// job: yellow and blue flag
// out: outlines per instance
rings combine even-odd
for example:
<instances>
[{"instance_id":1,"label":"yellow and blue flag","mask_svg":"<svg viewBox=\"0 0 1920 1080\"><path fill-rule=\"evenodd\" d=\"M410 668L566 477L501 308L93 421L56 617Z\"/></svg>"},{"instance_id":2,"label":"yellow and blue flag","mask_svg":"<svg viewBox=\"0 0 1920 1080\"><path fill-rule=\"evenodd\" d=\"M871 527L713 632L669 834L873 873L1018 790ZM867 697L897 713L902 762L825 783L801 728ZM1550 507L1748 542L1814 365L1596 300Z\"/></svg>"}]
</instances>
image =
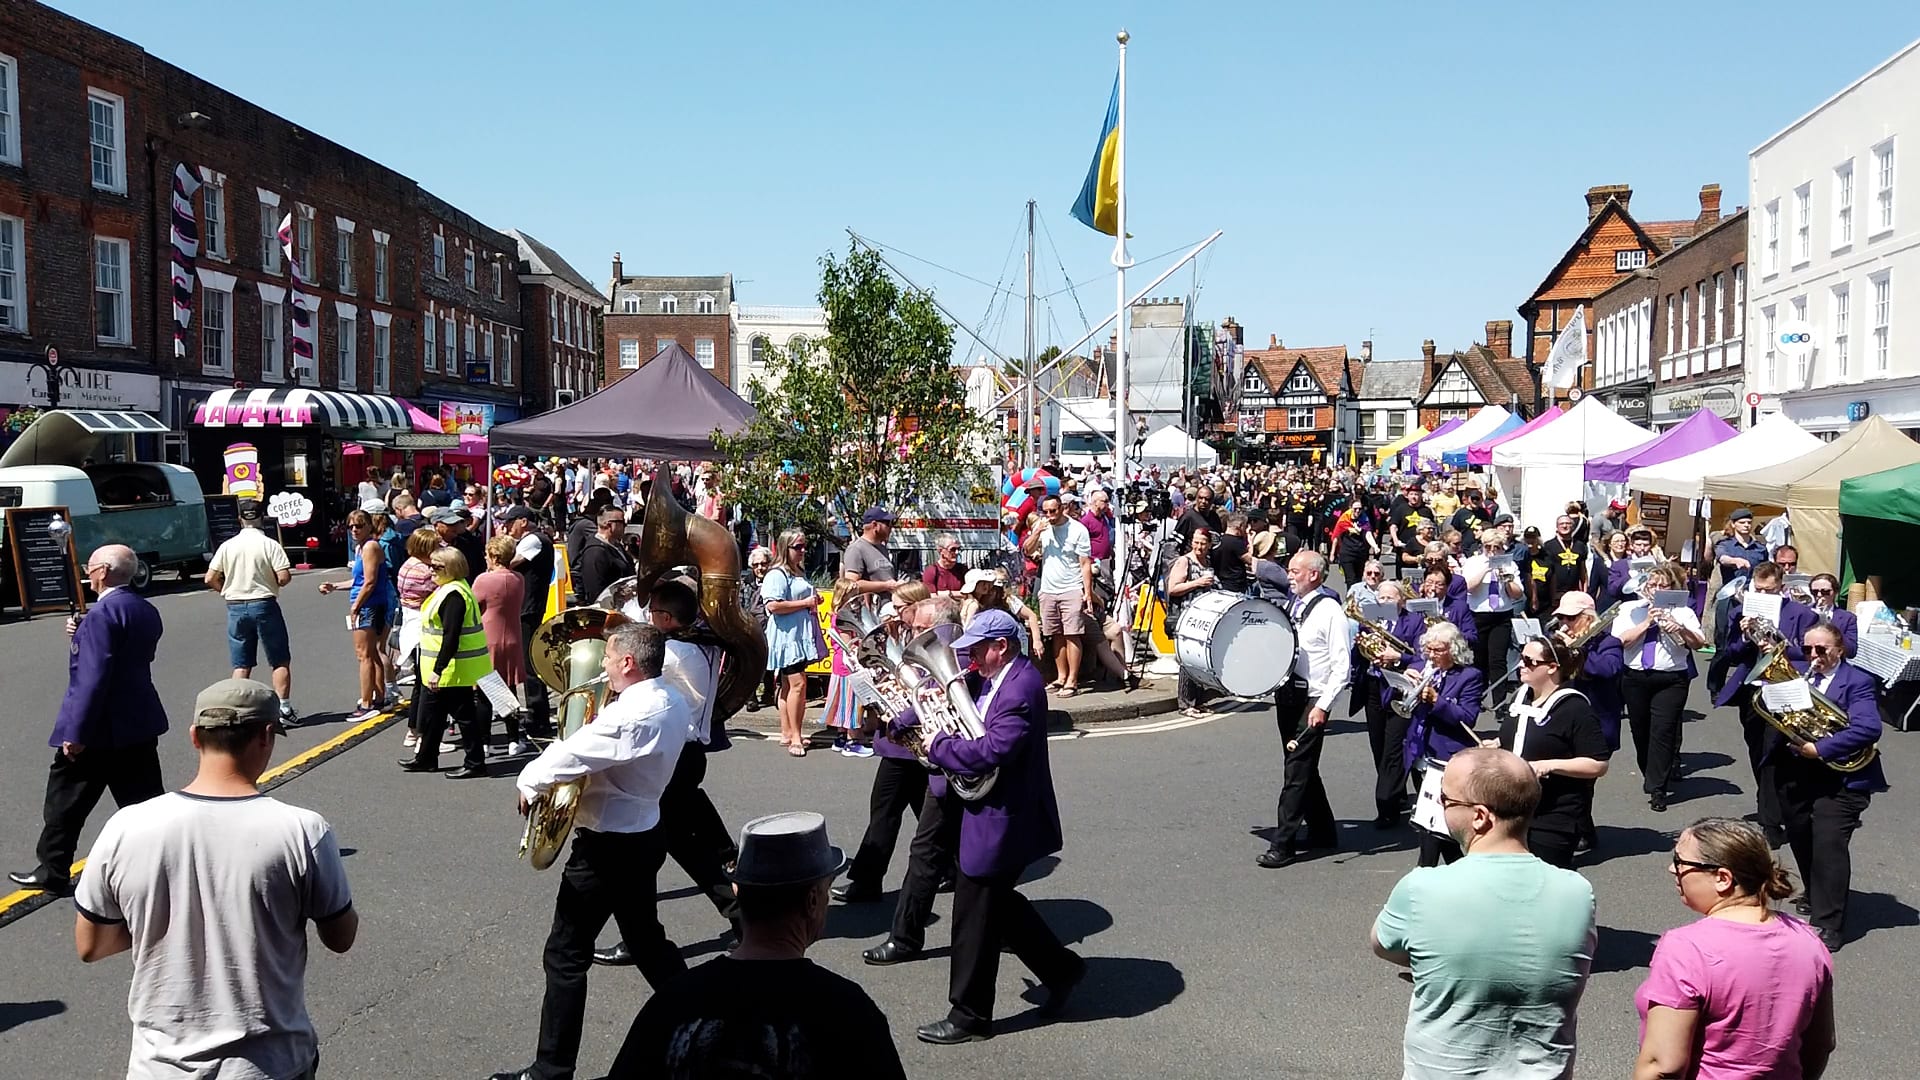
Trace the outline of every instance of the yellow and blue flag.
<instances>
[{"instance_id":1,"label":"yellow and blue flag","mask_svg":"<svg viewBox=\"0 0 1920 1080\"><path fill-rule=\"evenodd\" d=\"M1119 81L1117 76L1094 157L1082 189L1071 211L1073 217L1089 227L1108 235L1116 235L1118 228L1118 106Z\"/></svg>"}]
</instances>

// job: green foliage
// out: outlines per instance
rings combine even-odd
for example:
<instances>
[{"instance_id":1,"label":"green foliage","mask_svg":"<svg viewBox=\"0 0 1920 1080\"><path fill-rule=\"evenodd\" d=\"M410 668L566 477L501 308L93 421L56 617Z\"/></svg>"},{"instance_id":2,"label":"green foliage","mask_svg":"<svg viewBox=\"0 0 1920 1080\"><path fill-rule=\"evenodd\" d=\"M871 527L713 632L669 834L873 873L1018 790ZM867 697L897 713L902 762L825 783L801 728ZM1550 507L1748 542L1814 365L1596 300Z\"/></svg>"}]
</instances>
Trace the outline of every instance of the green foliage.
<instances>
[{"instance_id":1,"label":"green foliage","mask_svg":"<svg viewBox=\"0 0 1920 1080\"><path fill-rule=\"evenodd\" d=\"M823 534L832 518L855 521L868 505L885 505L898 511L922 496L964 493L986 481L986 463L1002 449L989 423L966 408L964 383L952 364L953 332L927 294L900 287L872 252L854 246L843 260L824 255L819 300L827 315L827 336L792 348L769 347L768 379L752 381L748 395L758 412L757 420L735 436L718 436L725 496L765 527L798 525Z\"/></svg>"}]
</instances>

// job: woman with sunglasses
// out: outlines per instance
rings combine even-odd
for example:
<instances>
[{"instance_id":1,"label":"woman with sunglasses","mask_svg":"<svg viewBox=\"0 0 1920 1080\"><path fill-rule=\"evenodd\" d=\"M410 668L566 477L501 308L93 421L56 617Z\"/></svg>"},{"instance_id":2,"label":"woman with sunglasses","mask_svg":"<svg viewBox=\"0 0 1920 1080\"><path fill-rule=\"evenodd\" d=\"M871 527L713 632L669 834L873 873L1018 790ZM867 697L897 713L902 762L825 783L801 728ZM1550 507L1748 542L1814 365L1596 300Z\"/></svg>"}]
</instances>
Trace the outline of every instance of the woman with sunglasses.
<instances>
[{"instance_id":1,"label":"woman with sunglasses","mask_svg":"<svg viewBox=\"0 0 1920 1080\"><path fill-rule=\"evenodd\" d=\"M1669 868L1683 905L1704 917L1663 934L1634 1001L1641 1018L1641 1044L1633 1075L1636 1080L1684 1077L1707 1080L1755 1077L1796 1078L1821 1076L1836 1043L1831 956L1808 925L1771 907L1792 893L1792 881L1775 861L1760 828L1741 820L1709 817L1688 827L1677 840Z\"/></svg>"},{"instance_id":2,"label":"woman with sunglasses","mask_svg":"<svg viewBox=\"0 0 1920 1080\"><path fill-rule=\"evenodd\" d=\"M1472 650L1461 631L1449 623L1441 622L1427 628L1417 645L1422 656L1407 666L1406 675L1420 685L1401 739L1399 764L1405 768L1395 777L1382 768L1376 777L1377 827L1389 827L1398 816L1385 813L1387 800L1404 790L1404 776L1412 774L1415 788L1437 798L1439 774L1454 753L1480 743L1475 730L1485 689L1484 674L1470 665ZM1453 862L1463 856L1460 846L1450 835L1422 828L1420 832L1420 865L1430 867Z\"/></svg>"},{"instance_id":3,"label":"woman with sunglasses","mask_svg":"<svg viewBox=\"0 0 1920 1080\"><path fill-rule=\"evenodd\" d=\"M1670 780L1681 749L1683 709L1691 682L1698 673L1692 652L1704 644L1704 629L1690 607L1653 607L1652 598L1661 592L1685 589L1685 570L1675 562L1655 566L1647 575L1643 598L1634 601L1617 615L1611 632L1620 641L1624 667L1618 683L1643 787L1653 812L1665 812L1670 796Z\"/></svg>"},{"instance_id":4,"label":"woman with sunglasses","mask_svg":"<svg viewBox=\"0 0 1920 1080\"><path fill-rule=\"evenodd\" d=\"M375 716L386 701L386 667L384 649L396 590L384 567L384 551L378 539L387 515L374 515L363 509L351 511L346 520L350 534L349 579L319 583L318 590L323 595L345 588L350 591L347 625L352 635L358 665L360 698L348 720L357 722Z\"/></svg>"},{"instance_id":5,"label":"woman with sunglasses","mask_svg":"<svg viewBox=\"0 0 1920 1080\"><path fill-rule=\"evenodd\" d=\"M1541 784L1541 798L1528 835L1528 849L1551 865L1572 870L1580 824L1589 819L1595 784L1607 771L1608 747L1593 707L1585 695L1565 684L1572 655L1547 637L1534 637L1522 647L1519 675L1524 688L1509 707L1496 744L1528 760Z\"/></svg>"},{"instance_id":6,"label":"woman with sunglasses","mask_svg":"<svg viewBox=\"0 0 1920 1080\"><path fill-rule=\"evenodd\" d=\"M1837 606L1837 579L1830 572L1813 575L1809 583L1810 606L1820 617L1832 623L1841 633L1846 656L1849 660L1855 657L1857 650L1857 617L1852 613Z\"/></svg>"},{"instance_id":7,"label":"woman with sunglasses","mask_svg":"<svg viewBox=\"0 0 1920 1080\"><path fill-rule=\"evenodd\" d=\"M766 601L768 654L767 667L774 676L782 744L791 756L800 757L807 753L802 729L806 699L806 669L826 654L817 612L823 600L805 575L806 535L800 528L781 532L774 547L778 562L761 580L761 594Z\"/></svg>"}]
</instances>

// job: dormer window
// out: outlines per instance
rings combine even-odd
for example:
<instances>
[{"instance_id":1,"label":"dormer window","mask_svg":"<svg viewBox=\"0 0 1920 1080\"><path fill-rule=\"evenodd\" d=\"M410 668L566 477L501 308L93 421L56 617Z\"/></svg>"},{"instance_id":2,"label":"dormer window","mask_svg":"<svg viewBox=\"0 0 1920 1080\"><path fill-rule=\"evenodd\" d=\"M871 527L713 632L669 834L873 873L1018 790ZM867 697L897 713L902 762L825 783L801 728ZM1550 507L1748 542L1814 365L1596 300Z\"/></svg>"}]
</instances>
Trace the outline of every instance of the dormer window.
<instances>
[{"instance_id":1,"label":"dormer window","mask_svg":"<svg viewBox=\"0 0 1920 1080\"><path fill-rule=\"evenodd\" d=\"M1644 268L1647 264L1647 252L1643 249L1636 248L1616 251L1616 272L1625 272L1637 269Z\"/></svg>"},{"instance_id":2,"label":"dormer window","mask_svg":"<svg viewBox=\"0 0 1920 1080\"><path fill-rule=\"evenodd\" d=\"M640 299L636 296L629 294L623 296L621 300L623 314L638 314L640 307Z\"/></svg>"},{"instance_id":3,"label":"dormer window","mask_svg":"<svg viewBox=\"0 0 1920 1080\"><path fill-rule=\"evenodd\" d=\"M677 313L677 298L673 296L663 296L659 298L658 307L660 314L673 314Z\"/></svg>"},{"instance_id":4,"label":"dormer window","mask_svg":"<svg viewBox=\"0 0 1920 1080\"><path fill-rule=\"evenodd\" d=\"M1243 385L1243 391L1253 393L1260 393L1265 391L1265 384L1263 379L1256 371L1249 369L1246 374Z\"/></svg>"},{"instance_id":5,"label":"dormer window","mask_svg":"<svg viewBox=\"0 0 1920 1080\"><path fill-rule=\"evenodd\" d=\"M699 296L696 301L696 314L709 315L714 314L715 302L713 297L709 296Z\"/></svg>"},{"instance_id":6,"label":"dormer window","mask_svg":"<svg viewBox=\"0 0 1920 1080\"><path fill-rule=\"evenodd\" d=\"M1297 370L1290 378L1286 386L1286 393L1312 393L1319 392L1321 388L1312 375L1304 370Z\"/></svg>"}]
</instances>

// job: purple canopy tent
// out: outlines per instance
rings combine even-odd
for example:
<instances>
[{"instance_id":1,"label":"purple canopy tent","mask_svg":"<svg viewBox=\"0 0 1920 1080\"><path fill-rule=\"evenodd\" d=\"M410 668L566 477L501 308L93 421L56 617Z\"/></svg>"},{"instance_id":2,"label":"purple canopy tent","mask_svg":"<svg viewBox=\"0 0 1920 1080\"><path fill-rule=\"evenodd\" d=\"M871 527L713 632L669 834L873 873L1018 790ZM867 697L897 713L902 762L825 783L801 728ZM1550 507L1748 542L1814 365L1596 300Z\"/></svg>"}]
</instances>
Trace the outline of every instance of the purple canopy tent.
<instances>
[{"instance_id":1,"label":"purple canopy tent","mask_svg":"<svg viewBox=\"0 0 1920 1080\"><path fill-rule=\"evenodd\" d=\"M1465 423L1465 418L1454 418L1448 420L1427 434L1402 448L1396 456L1403 466L1402 471L1416 471L1419 458L1416 456L1408 460L1407 455L1415 453L1420 445L1434 438L1448 434Z\"/></svg>"},{"instance_id":2,"label":"purple canopy tent","mask_svg":"<svg viewBox=\"0 0 1920 1080\"><path fill-rule=\"evenodd\" d=\"M1661 463L1693 453L1732 438L1738 432L1707 409L1699 409L1681 424L1644 443L1610 455L1589 460L1584 468L1584 480L1591 482L1626 483L1633 468Z\"/></svg>"},{"instance_id":3,"label":"purple canopy tent","mask_svg":"<svg viewBox=\"0 0 1920 1080\"><path fill-rule=\"evenodd\" d=\"M1564 414L1564 410L1557 405L1523 425L1503 434L1468 448L1468 461L1471 466L1491 466L1492 451L1501 444L1523 436L1558 419Z\"/></svg>"}]
</instances>

